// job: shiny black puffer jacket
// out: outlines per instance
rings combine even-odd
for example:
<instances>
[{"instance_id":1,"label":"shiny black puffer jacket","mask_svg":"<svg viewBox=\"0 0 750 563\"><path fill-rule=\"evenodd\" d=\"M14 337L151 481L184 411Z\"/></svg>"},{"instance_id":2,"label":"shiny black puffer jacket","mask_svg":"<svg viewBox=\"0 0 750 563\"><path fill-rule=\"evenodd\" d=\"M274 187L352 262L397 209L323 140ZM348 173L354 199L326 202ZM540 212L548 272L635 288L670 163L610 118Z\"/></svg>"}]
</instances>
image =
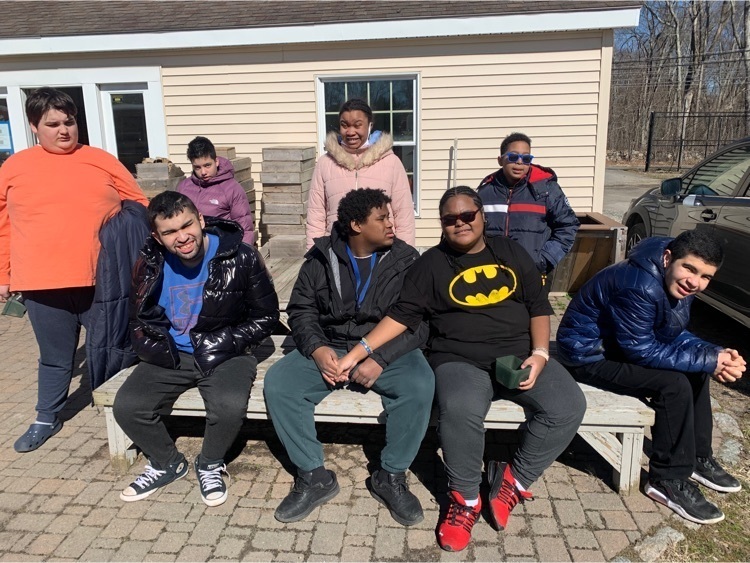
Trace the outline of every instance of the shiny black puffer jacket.
<instances>
[{"instance_id":1,"label":"shiny black puffer jacket","mask_svg":"<svg viewBox=\"0 0 750 563\"><path fill-rule=\"evenodd\" d=\"M207 217L205 232L219 236L218 251L209 264L208 279L204 286L202 307L197 323L190 332L196 366L203 375L209 375L213 369L228 359L243 354L251 347L258 344L270 335L279 318L278 299L270 276L258 251L242 242L243 231L236 222ZM133 271L133 282L130 298L130 325L132 345L140 360L171 369L179 368L179 354L174 340L168 331L170 323L163 308L158 304L163 278L164 254L166 250L151 237L145 245Z\"/></svg>"}]
</instances>

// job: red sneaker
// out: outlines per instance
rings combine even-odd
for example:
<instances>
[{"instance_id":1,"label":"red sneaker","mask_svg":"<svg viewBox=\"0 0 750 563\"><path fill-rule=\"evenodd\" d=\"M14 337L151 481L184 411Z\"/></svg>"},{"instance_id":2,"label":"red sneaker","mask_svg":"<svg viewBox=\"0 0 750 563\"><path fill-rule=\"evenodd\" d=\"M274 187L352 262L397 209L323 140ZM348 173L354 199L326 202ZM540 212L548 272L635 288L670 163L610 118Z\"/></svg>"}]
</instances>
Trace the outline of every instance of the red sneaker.
<instances>
[{"instance_id":1,"label":"red sneaker","mask_svg":"<svg viewBox=\"0 0 750 563\"><path fill-rule=\"evenodd\" d=\"M465 501L460 494L454 491L449 491L450 504L447 512L440 522L438 528L438 542L441 548L447 551L460 551L466 548L471 539L471 531L481 512L481 500L478 499L478 504L474 507L470 507L465 504Z\"/></svg>"},{"instance_id":2,"label":"red sneaker","mask_svg":"<svg viewBox=\"0 0 750 563\"><path fill-rule=\"evenodd\" d=\"M488 478L490 485L489 499L491 520L498 530L505 530L511 512L518 503L533 499L531 492L519 490L508 464L495 461L491 461L488 467Z\"/></svg>"}]
</instances>

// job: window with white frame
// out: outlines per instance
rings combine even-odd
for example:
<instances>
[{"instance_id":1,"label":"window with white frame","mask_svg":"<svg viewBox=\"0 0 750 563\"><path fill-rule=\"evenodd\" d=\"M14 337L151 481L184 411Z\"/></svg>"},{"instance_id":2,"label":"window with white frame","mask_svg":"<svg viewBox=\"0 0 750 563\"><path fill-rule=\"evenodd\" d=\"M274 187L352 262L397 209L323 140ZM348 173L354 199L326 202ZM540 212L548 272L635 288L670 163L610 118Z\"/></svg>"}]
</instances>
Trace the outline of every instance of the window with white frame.
<instances>
[{"instance_id":1,"label":"window with white frame","mask_svg":"<svg viewBox=\"0 0 750 563\"><path fill-rule=\"evenodd\" d=\"M319 105L324 125L321 132L321 148L328 131L339 131L338 113L342 104L350 98L359 98L366 100L373 111L373 129L391 133L394 141L393 151L401 160L408 176L416 209L418 200L418 168L417 99L417 75L398 75L385 77L328 77L320 79L321 92Z\"/></svg>"}]
</instances>

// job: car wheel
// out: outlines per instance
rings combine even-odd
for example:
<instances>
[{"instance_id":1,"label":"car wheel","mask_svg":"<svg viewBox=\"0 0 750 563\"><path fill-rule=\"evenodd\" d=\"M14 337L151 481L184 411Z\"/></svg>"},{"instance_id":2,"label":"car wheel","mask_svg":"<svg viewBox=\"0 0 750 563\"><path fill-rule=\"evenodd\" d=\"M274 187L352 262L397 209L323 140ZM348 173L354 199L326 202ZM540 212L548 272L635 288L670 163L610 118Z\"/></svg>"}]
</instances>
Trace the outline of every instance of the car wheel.
<instances>
[{"instance_id":1,"label":"car wheel","mask_svg":"<svg viewBox=\"0 0 750 563\"><path fill-rule=\"evenodd\" d=\"M627 232L626 247L626 256L629 255L633 248L643 239L647 237L646 229L644 224L640 222L635 223L629 227Z\"/></svg>"}]
</instances>

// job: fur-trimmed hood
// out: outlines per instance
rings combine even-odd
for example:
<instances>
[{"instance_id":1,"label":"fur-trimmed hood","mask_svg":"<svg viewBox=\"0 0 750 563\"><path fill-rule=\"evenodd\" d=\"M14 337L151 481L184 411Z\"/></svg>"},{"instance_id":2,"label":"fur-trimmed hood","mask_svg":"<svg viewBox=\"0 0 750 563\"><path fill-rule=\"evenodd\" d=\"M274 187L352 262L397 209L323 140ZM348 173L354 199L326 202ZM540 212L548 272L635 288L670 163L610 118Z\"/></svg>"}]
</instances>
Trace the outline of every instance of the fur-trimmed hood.
<instances>
[{"instance_id":1,"label":"fur-trimmed hood","mask_svg":"<svg viewBox=\"0 0 750 563\"><path fill-rule=\"evenodd\" d=\"M392 153L393 139L391 134L377 131L373 132L371 136L374 137L379 133L379 137L373 144L357 155L348 152L339 144L339 134L331 130L326 137L325 148L328 154L341 166L351 171L367 167L371 165Z\"/></svg>"}]
</instances>

